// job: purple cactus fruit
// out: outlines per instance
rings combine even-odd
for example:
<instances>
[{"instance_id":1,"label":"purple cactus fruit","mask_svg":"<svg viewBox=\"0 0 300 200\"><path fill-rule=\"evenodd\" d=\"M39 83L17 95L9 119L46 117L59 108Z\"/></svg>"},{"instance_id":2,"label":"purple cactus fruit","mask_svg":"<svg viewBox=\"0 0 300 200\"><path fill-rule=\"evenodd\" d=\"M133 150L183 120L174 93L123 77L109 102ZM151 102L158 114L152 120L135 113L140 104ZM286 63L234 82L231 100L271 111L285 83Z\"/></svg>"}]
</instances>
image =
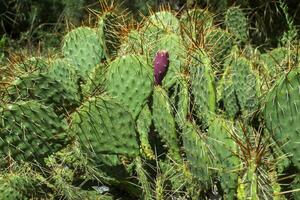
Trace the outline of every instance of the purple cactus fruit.
<instances>
[{"instance_id":1,"label":"purple cactus fruit","mask_svg":"<svg viewBox=\"0 0 300 200\"><path fill-rule=\"evenodd\" d=\"M155 84L157 85L161 85L162 83L162 81L166 74L169 66L169 55L167 51L163 50L157 52L154 61L154 72Z\"/></svg>"}]
</instances>

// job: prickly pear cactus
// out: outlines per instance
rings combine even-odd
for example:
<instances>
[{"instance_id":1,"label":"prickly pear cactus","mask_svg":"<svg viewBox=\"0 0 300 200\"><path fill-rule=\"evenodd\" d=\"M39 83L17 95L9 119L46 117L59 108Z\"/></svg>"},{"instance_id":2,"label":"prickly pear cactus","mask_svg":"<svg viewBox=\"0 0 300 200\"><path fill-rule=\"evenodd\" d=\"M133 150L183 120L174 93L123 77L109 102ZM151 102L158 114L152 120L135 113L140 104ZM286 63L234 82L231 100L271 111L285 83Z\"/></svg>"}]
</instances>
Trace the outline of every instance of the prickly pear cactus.
<instances>
[{"instance_id":1,"label":"prickly pear cactus","mask_svg":"<svg viewBox=\"0 0 300 200\"><path fill-rule=\"evenodd\" d=\"M300 170L299 149L299 131L300 131L298 123L300 119L300 115L298 109L300 105L299 94L299 87L300 83L299 80L300 74L298 69L290 71L288 74L282 76L279 80L277 80L274 86L267 95L265 107L263 112L266 123L266 126L277 142L281 145L284 152L291 155L291 159L295 166Z\"/></svg>"},{"instance_id":2,"label":"prickly pear cactus","mask_svg":"<svg viewBox=\"0 0 300 200\"><path fill-rule=\"evenodd\" d=\"M204 41L205 39L205 49L209 55L213 58L212 62L218 70L222 68L222 64L225 60L225 58L229 55L234 42L233 38L231 34L219 28L213 28L209 30L205 36Z\"/></svg>"},{"instance_id":3,"label":"prickly pear cactus","mask_svg":"<svg viewBox=\"0 0 300 200\"><path fill-rule=\"evenodd\" d=\"M191 171L192 175L202 183L204 188L201 188L201 190L206 189L210 183L211 179L212 179L211 175L212 175L209 169L209 168L212 164L209 155L209 150L207 144L206 144L204 139L204 135L200 135L203 134L198 132L196 126L192 123L187 121L184 128L182 133L183 147L186 154L187 160L188 165Z\"/></svg>"},{"instance_id":4,"label":"prickly pear cactus","mask_svg":"<svg viewBox=\"0 0 300 200\"><path fill-rule=\"evenodd\" d=\"M176 122L180 127L183 127L187 118L189 114L190 108L190 102L189 85L187 77L182 76L178 78L177 82L176 80L176 85L178 88L178 92L175 93L174 102L173 106L175 110L176 114L175 116ZM176 104L176 98L178 98L178 102Z\"/></svg>"},{"instance_id":5,"label":"prickly pear cactus","mask_svg":"<svg viewBox=\"0 0 300 200\"><path fill-rule=\"evenodd\" d=\"M154 76L155 84L158 85L162 85L162 81L167 73L169 65L169 55L168 51L158 51L156 54L154 61Z\"/></svg>"},{"instance_id":6,"label":"prickly pear cactus","mask_svg":"<svg viewBox=\"0 0 300 200\"><path fill-rule=\"evenodd\" d=\"M50 65L49 69L44 73L35 73L25 76L20 77L15 80L8 89L8 93L10 97L11 101L22 100L38 100L43 102L49 105L54 105L57 112L61 113L63 110L73 108L79 105L81 99L81 95L79 91L79 86L77 74L74 68L69 64L68 60L62 59L58 59L53 61Z\"/></svg>"},{"instance_id":7,"label":"prickly pear cactus","mask_svg":"<svg viewBox=\"0 0 300 200\"><path fill-rule=\"evenodd\" d=\"M256 164L253 162L252 161L249 167L243 176L239 179L238 184L239 185L237 193L237 198L238 200L249 199L254 200L258 200L260 199L258 191L258 178L256 172Z\"/></svg>"},{"instance_id":8,"label":"prickly pear cactus","mask_svg":"<svg viewBox=\"0 0 300 200\"><path fill-rule=\"evenodd\" d=\"M151 66L147 63L146 59L142 56L134 55L126 55L118 58L111 62L109 68L107 76L107 80L106 84L107 90L110 95L115 98L130 111L133 117L136 118L142 109L146 102L146 100L149 96L152 90L153 84L153 75Z\"/></svg>"},{"instance_id":9,"label":"prickly pear cactus","mask_svg":"<svg viewBox=\"0 0 300 200\"><path fill-rule=\"evenodd\" d=\"M239 53L239 51L238 47L233 47L230 54L227 59L226 59L224 64L225 68L225 70L219 82L218 81L217 94L218 102L222 101L224 106L225 112L227 116L228 117L233 120L236 116L240 110L240 106L239 106L237 97L233 83L232 77L233 75L232 65L233 60L237 58Z\"/></svg>"},{"instance_id":10,"label":"prickly pear cactus","mask_svg":"<svg viewBox=\"0 0 300 200\"><path fill-rule=\"evenodd\" d=\"M82 77L85 81L86 74L90 72L97 64L99 64L104 57L104 53L102 44L98 36L96 31L90 28L86 27L79 27L69 32L64 38L62 50L63 54L66 58L70 59L78 72Z\"/></svg>"},{"instance_id":11,"label":"prickly pear cactus","mask_svg":"<svg viewBox=\"0 0 300 200\"><path fill-rule=\"evenodd\" d=\"M211 121L208 131L207 143L213 158L212 157L212 162L215 170L214 173L220 176L220 181L222 189L224 192L224 197L227 199L235 199L236 190L238 186L237 182L238 178L238 171L240 166L240 161L238 157L238 147L232 136L233 122L227 121L221 117L217 116Z\"/></svg>"},{"instance_id":12,"label":"prickly pear cactus","mask_svg":"<svg viewBox=\"0 0 300 200\"><path fill-rule=\"evenodd\" d=\"M118 47L119 47L120 43L120 39L118 35L121 30L120 31L121 24L117 23L121 20L118 20L123 16L119 17L114 13L112 12L104 12L104 14L103 15L99 17L97 30L99 38L103 47L103 51L106 58L108 60L116 55Z\"/></svg>"},{"instance_id":13,"label":"prickly pear cactus","mask_svg":"<svg viewBox=\"0 0 300 200\"><path fill-rule=\"evenodd\" d=\"M275 78L279 78L286 69L287 69L289 61L289 54L291 53L287 48L283 47L278 47L280 48L276 48L271 51L267 53L265 53L260 56L260 60L261 64L263 67L263 69L269 77L270 80L268 81L272 81Z\"/></svg>"},{"instance_id":14,"label":"prickly pear cactus","mask_svg":"<svg viewBox=\"0 0 300 200\"><path fill-rule=\"evenodd\" d=\"M247 19L244 13L241 8L237 7L231 7L226 11L225 20L225 24L229 31L230 32L234 35L237 40L241 42L246 42L248 39L248 26Z\"/></svg>"},{"instance_id":15,"label":"prickly pear cactus","mask_svg":"<svg viewBox=\"0 0 300 200\"><path fill-rule=\"evenodd\" d=\"M41 184L36 181L33 176L29 176L24 174L12 173L8 173L5 175L0 176L0 184L1 182L0 191L0 198L2 199L9 200L13 200L20 199L25 200L30 199L30 197L34 196L34 195L36 188L37 190L36 185ZM29 174L32 175L34 174Z\"/></svg>"},{"instance_id":16,"label":"prickly pear cactus","mask_svg":"<svg viewBox=\"0 0 300 200\"><path fill-rule=\"evenodd\" d=\"M72 115L72 121L70 131L73 134L77 137L85 153L86 153L96 159L99 154L118 154L130 156L135 156L139 154L139 148L135 131L133 118L129 112L111 98L103 96L99 96L91 98L82 105L77 112Z\"/></svg>"},{"instance_id":17,"label":"prickly pear cactus","mask_svg":"<svg viewBox=\"0 0 300 200\"><path fill-rule=\"evenodd\" d=\"M153 112L152 114L154 125L156 129L160 136L166 144L168 148L168 152L171 157L176 161L180 161L181 159L179 148L178 138L177 136L175 124L175 120L173 116L172 108L170 104L169 99L165 90L159 86L155 86L153 94Z\"/></svg>"},{"instance_id":18,"label":"prickly pear cactus","mask_svg":"<svg viewBox=\"0 0 300 200\"><path fill-rule=\"evenodd\" d=\"M137 54L142 54L142 53L145 49L144 43L142 39L142 35L139 32L139 30L133 29L132 29L123 40L122 42L118 53L120 56L132 53Z\"/></svg>"},{"instance_id":19,"label":"prickly pear cactus","mask_svg":"<svg viewBox=\"0 0 300 200\"><path fill-rule=\"evenodd\" d=\"M180 24L178 19L174 16L172 12L166 11L162 11L154 13L152 15L148 17L143 28L144 28L144 33L146 37L156 38L159 34L164 33L168 33L172 32L175 33L179 33L180 29Z\"/></svg>"},{"instance_id":20,"label":"prickly pear cactus","mask_svg":"<svg viewBox=\"0 0 300 200\"><path fill-rule=\"evenodd\" d=\"M255 109L258 109L259 99L258 101L259 94L258 79L255 73L252 69L252 65L249 60L243 57L239 57L235 59L234 58L232 64L231 62L232 70L232 77L233 85L241 110L245 117L246 115L257 110Z\"/></svg>"},{"instance_id":21,"label":"prickly pear cactus","mask_svg":"<svg viewBox=\"0 0 300 200\"><path fill-rule=\"evenodd\" d=\"M192 60L189 66L191 85L192 92L194 96L195 105L196 109L197 116L201 119L205 126L209 122L210 116L215 114L216 108L216 93L215 88L214 75L211 67L211 63L210 59L206 53L202 50L198 50L192 54L191 60Z\"/></svg>"},{"instance_id":22,"label":"prickly pear cactus","mask_svg":"<svg viewBox=\"0 0 300 200\"><path fill-rule=\"evenodd\" d=\"M194 43L199 44L201 39L202 34L210 28L212 27L213 23L213 15L207 10L196 8L192 9L190 9L184 12L182 15L180 19L181 23L181 28L183 35L183 40L188 44Z\"/></svg>"},{"instance_id":23,"label":"prickly pear cactus","mask_svg":"<svg viewBox=\"0 0 300 200\"><path fill-rule=\"evenodd\" d=\"M151 159L155 159L155 155L151 147L149 139L149 135L152 122L152 117L150 109L148 105L146 104L140 113L136 122L137 129L140 137L141 147L142 151L146 157L146 158Z\"/></svg>"},{"instance_id":24,"label":"prickly pear cactus","mask_svg":"<svg viewBox=\"0 0 300 200\"><path fill-rule=\"evenodd\" d=\"M18 71L19 70L23 73L41 72L44 72L48 70L48 62L45 58L41 57L32 57L28 59L27 58L24 62L18 63L16 67Z\"/></svg>"},{"instance_id":25,"label":"prickly pear cactus","mask_svg":"<svg viewBox=\"0 0 300 200\"><path fill-rule=\"evenodd\" d=\"M105 90L106 74L107 70L107 66L104 64L100 64L93 68L87 76L87 79L85 83L81 85L81 89L83 96L88 97L86 96L91 96L101 94Z\"/></svg>"},{"instance_id":26,"label":"prickly pear cactus","mask_svg":"<svg viewBox=\"0 0 300 200\"><path fill-rule=\"evenodd\" d=\"M17 102L13 104L8 104L0 106L0 114L1 120L0 125L1 143L0 141L1 154L5 156L11 156L14 160L19 161L23 160L28 161L37 160L43 163L43 158L61 149L70 142L66 133L67 125L65 120L60 118L56 115L51 107L42 105L36 101L29 101L25 102Z\"/></svg>"}]
</instances>

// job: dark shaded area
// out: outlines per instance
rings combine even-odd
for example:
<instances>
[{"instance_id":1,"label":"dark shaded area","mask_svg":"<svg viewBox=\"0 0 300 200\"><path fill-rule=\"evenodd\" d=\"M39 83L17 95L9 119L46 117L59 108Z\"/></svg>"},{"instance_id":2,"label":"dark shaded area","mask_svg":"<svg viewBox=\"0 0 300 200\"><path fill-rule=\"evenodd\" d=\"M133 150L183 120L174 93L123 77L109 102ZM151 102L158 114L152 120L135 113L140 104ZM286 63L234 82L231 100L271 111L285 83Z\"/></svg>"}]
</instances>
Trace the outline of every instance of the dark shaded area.
<instances>
[{"instance_id":1,"label":"dark shaded area","mask_svg":"<svg viewBox=\"0 0 300 200\"><path fill-rule=\"evenodd\" d=\"M4 34L13 39L20 39L24 32L30 32L30 39L34 41L41 36L40 32L52 32L54 25L58 29L65 26L61 19L68 18L68 22L79 23L87 13L87 8L100 9L99 2L104 2L106 1L86 0L67 0L63 1L57 0L0 0L0 35ZM248 15L251 26L251 43L259 46L263 45L266 47L273 47L277 45L278 39L288 27L282 10L279 5L280 0L259 0L255 1L249 0L148 0L144 1L140 0L124 0L123 2L119 1L113 1L119 3L138 19L141 19L140 14L146 15L149 9L158 10L161 5L169 4L172 9L179 12L187 7L192 7L196 5L202 8L207 8L214 12L220 13L224 11L229 7L234 5L244 8ZM300 26L300 2L297 0L282 0L287 4L289 14L293 19L296 26ZM63 26L58 26L58 21ZM107 0L109 6L111 0ZM220 17L222 21L222 13Z\"/></svg>"}]
</instances>

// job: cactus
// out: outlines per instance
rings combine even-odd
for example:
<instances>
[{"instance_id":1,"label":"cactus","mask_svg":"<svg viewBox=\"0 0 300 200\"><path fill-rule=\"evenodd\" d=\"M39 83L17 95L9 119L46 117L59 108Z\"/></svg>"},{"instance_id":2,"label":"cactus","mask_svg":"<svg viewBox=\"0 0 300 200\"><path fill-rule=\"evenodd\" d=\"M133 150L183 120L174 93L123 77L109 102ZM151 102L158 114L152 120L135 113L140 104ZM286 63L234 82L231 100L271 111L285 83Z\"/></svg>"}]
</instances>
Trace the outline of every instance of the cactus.
<instances>
[{"instance_id":1,"label":"cactus","mask_svg":"<svg viewBox=\"0 0 300 200\"><path fill-rule=\"evenodd\" d=\"M112 100L111 98L103 96L96 97L92 97L81 106L79 110L72 115L72 122L70 132L77 136L81 145L86 153L96 158L100 154L118 154L130 156L136 156L139 152L133 119L129 112L117 103Z\"/></svg>"},{"instance_id":2,"label":"cactus","mask_svg":"<svg viewBox=\"0 0 300 200\"><path fill-rule=\"evenodd\" d=\"M24 172L21 171L10 173L5 174L0 176L0 197L1 199L10 200L22 199L23 200L28 200L35 196L36 197L38 197L37 193L40 189L38 185L42 185L38 180L36 177L37 175L31 172L30 172L23 170ZM40 198L42 198L41 194Z\"/></svg>"},{"instance_id":3,"label":"cactus","mask_svg":"<svg viewBox=\"0 0 300 200\"><path fill-rule=\"evenodd\" d=\"M258 200L260 199L258 193L258 178L256 172L256 165L255 163L251 163L251 165L247 171L242 178L239 179L239 186L237 195L237 199L239 200L248 199L254 200Z\"/></svg>"},{"instance_id":4,"label":"cactus","mask_svg":"<svg viewBox=\"0 0 300 200\"><path fill-rule=\"evenodd\" d=\"M17 161L29 161L36 160L42 163L44 158L61 149L70 142L66 133L67 125L65 120L58 117L54 112L52 108L43 105L35 101L29 101L25 102L17 102L13 104L1 105L0 112L1 119L0 126L1 140L0 144L1 150L1 154L5 156L10 156Z\"/></svg>"},{"instance_id":5,"label":"cactus","mask_svg":"<svg viewBox=\"0 0 300 200\"><path fill-rule=\"evenodd\" d=\"M210 182L212 178L211 175L211 170L210 172L209 168L211 165L211 161L209 155L209 150L207 144L205 143L204 136L202 133L198 133L196 126L192 123L187 121L183 129L182 135L183 145L184 150L186 154L187 160L187 162L192 174L196 179L202 183L202 187L201 190L205 190L208 189Z\"/></svg>"},{"instance_id":6,"label":"cactus","mask_svg":"<svg viewBox=\"0 0 300 200\"><path fill-rule=\"evenodd\" d=\"M131 29L133 30L130 30L123 42L122 42L118 53L120 56L132 53L137 54L142 54L142 53L145 49L144 43L142 39L142 35L139 32L139 30Z\"/></svg>"},{"instance_id":7,"label":"cactus","mask_svg":"<svg viewBox=\"0 0 300 200\"><path fill-rule=\"evenodd\" d=\"M149 139L150 127L152 123L152 117L151 112L148 105L146 104L140 113L136 122L137 130L139 134L140 138L141 146L142 151L146 157L146 158L150 159L154 159L155 157L154 153L152 150Z\"/></svg>"},{"instance_id":8,"label":"cactus","mask_svg":"<svg viewBox=\"0 0 300 200\"><path fill-rule=\"evenodd\" d=\"M218 83L217 93L218 97L218 102L222 101L223 103L226 115L231 119L234 120L236 116L240 110L240 107L238 103L237 95L236 95L233 83L232 76L233 76L232 69L232 64L233 60L237 58L239 53L237 47L233 47L230 54L227 59L226 59L224 64L225 68L225 70L220 81Z\"/></svg>"},{"instance_id":9,"label":"cactus","mask_svg":"<svg viewBox=\"0 0 300 200\"><path fill-rule=\"evenodd\" d=\"M153 82L153 77L151 72L151 68L149 64L147 64L146 60L143 56L133 55L127 55L116 59L110 63L106 85L108 93L115 98L129 110L135 120L139 113L142 109L146 102L146 100L150 94L152 90Z\"/></svg>"},{"instance_id":10,"label":"cactus","mask_svg":"<svg viewBox=\"0 0 300 200\"><path fill-rule=\"evenodd\" d=\"M42 57L31 57L25 60L25 61L20 63L16 65L17 70L19 70L23 73L41 72L44 72L48 70L48 64L46 59Z\"/></svg>"},{"instance_id":11,"label":"cactus","mask_svg":"<svg viewBox=\"0 0 300 200\"><path fill-rule=\"evenodd\" d=\"M143 166L143 165L142 161L140 157L137 157L135 161L136 169L136 171L138 175L140 184L142 185L143 191L143 196L142 194L143 199L147 200L151 200L154 198L152 198L153 196L151 186L149 181L147 175L149 176L145 170Z\"/></svg>"},{"instance_id":12,"label":"cactus","mask_svg":"<svg viewBox=\"0 0 300 200\"><path fill-rule=\"evenodd\" d=\"M225 24L228 29L230 33L232 33L239 42L247 42L248 40L248 26L247 19L244 13L241 8L237 7L229 7L231 8L227 9L225 17Z\"/></svg>"},{"instance_id":13,"label":"cactus","mask_svg":"<svg viewBox=\"0 0 300 200\"><path fill-rule=\"evenodd\" d=\"M240 162L238 155L238 147L236 143L231 134L233 127L233 122L224 120L222 117L216 116L215 117L210 124L208 131L207 143L209 147L211 153L213 157L212 162L215 170L215 174L218 174L220 177L221 186L224 192L224 196L227 199L235 199L235 192L238 186L237 182L238 178L238 173Z\"/></svg>"},{"instance_id":14,"label":"cactus","mask_svg":"<svg viewBox=\"0 0 300 200\"><path fill-rule=\"evenodd\" d=\"M190 108L190 101L189 86L187 78L182 75L176 82L176 86L178 87L178 92L175 93L174 100L174 108L176 112L175 118L178 125L182 128L184 125L187 118L189 114ZM178 98L178 102L176 102L176 98Z\"/></svg>"},{"instance_id":15,"label":"cactus","mask_svg":"<svg viewBox=\"0 0 300 200\"><path fill-rule=\"evenodd\" d=\"M205 48L209 55L211 55L210 57L214 58L212 61L213 65L215 65L218 70L222 69L222 65L225 60L225 58L229 55L234 42L231 34L219 28L211 28L206 34L204 40L205 44Z\"/></svg>"},{"instance_id":16,"label":"cactus","mask_svg":"<svg viewBox=\"0 0 300 200\"><path fill-rule=\"evenodd\" d=\"M177 54L172 55L171 50L179 52L181 48L177 48L180 42L180 38L178 35L180 30L180 26L179 21L171 12L165 11L160 11L162 12L157 12L147 18L145 22L143 27L139 31L143 34L141 35L144 52L152 58L158 50L167 50L171 56L177 56ZM168 35L172 35L172 38L166 36ZM175 44L176 48L173 50ZM166 39L161 39L164 37Z\"/></svg>"},{"instance_id":17,"label":"cactus","mask_svg":"<svg viewBox=\"0 0 300 200\"><path fill-rule=\"evenodd\" d=\"M61 55L54 55L50 58L30 57L23 62L13 63L19 56L11 56L7 66L0 66L1 81L0 90L0 155L2 162L0 168L5 168L0 176L0 199L91 199L114 198L147 199L273 199L298 198L300 161L299 136L299 77L297 45L272 49L254 46L246 15L242 11L248 3L239 1L223 13L216 15L205 9L195 8L174 13L170 9L154 12L139 23L125 15L117 13L114 4L100 3L105 6L100 16L96 16L95 28L83 27L76 28L67 33L63 40ZM28 176L14 171L23 164L33 166L35 171ZM223 0L200 4L215 5L221 10L220 5L230 6L230 2ZM188 1L187 8L197 1ZM286 15L287 9L279 2ZM290 183L282 187L281 183ZM5 55L11 51L3 51Z\"/></svg>"},{"instance_id":18,"label":"cactus","mask_svg":"<svg viewBox=\"0 0 300 200\"><path fill-rule=\"evenodd\" d=\"M299 75L300 75L298 70L294 70L283 76L278 80L277 80L274 86L267 95L265 107L263 111L266 124L266 126L275 139L275 141L279 143L282 148L284 152L291 155L291 159L294 165L300 170L300 166L299 153L300 152L298 143L299 139L298 135L300 130L299 131L298 121L300 120L300 116L298 111L298 107L300 106L298 95L299 95Z\"/></svg>"},{"instance_id":19,"label":"cactus","mask_svg":"<svg viewBox=\"0 0 300 200\"><path fill-rule=\"evenodd\" d=\"M54 105L54 107L58 113L64 112L65 109L71 109L79 105L81 99L81 95L79 92L79 87L77 74L67 60L61 59L57 59L51 63L48 71L44 73L35 73L25 76L20 77L14 81L8 89L8 93L10 97L11 101L22 100L38 100L50 105Z\"/></svg>"},{"instance_id":20,"label":"cactus","mask_svg":"<svg viewBox=\"0 0 300 200\"><path fill-rule=\"evenodd\" d=\"M84 81L86 76L97 64L100 64L102 59L104 58L104 54L103 45L99 39L96 31L90 28L86 27L79 27L69 32L64 38L62 50L64 56L72 61L72 63L76 68L77 71L82 77Z\"/></svg>"},{"instance_id":21,"label":"cactus","mask_svg":"<svg viewBox=\"0 0 300 200\"><path fill-rule=\"evenodd\" d=\"M103 45L103 52L105 56L106 59L108 60L116 55L118 49L120 44L120 39L118 35L121 30L120 31L121 24L119 24L120 18L115 13L108 11L107 11L99 17L97 31L99 38L101 42L101 45Z\"/></svg>"},{"instance_id":22,"label":"cactus","mask_svg":"<svg viewBox=\"0 0 300 200\"><path fill-rule=\"evenodd\" d=\"M258 99L259 95L258 80L256 75L252 68L250 61L243 57L239 57L235 59L234 59L232 63L231 62L232 70L232 77L233 85L242 113L246 116L250 113L256 111L256 109L258 109L259 100Z\"/></svg>"},{"instance_id":23,"label":"cactus","mask_svg":"<svg viewBox=\"0 0 300 200\"><path fill-rule=\"evenodd\" d=\"M154 13L152 15L148 17L143 27L145 36L153 38L162 33L179 33L180 28L180 24L179 21L171 12L167 11L162 11Z\"/></svg>"},{"instance_id":24,"label":"cactus","mask_svg":"<svg viewBox=\"0 0 300 200\"><path fill-rule=\"evenodd\" d=\"M200 8L196 8L185 11L180 18L181 24L181 29L183 33L183 40L188 44L192 43L196 44L200 44L201 42L201 37L203 33L213 26L213 17L211 13L207 10L199 9Z\"/></svg>"},{"instance_id":25,"label":"cactus","mask_svg":"<svg viewBox=\"0 0 300 200\"><path fill-rule=\"evenodd\" d=\"M207 54L202 50L198 50L192 54L191 61L189 65L190 76L192 93L193 93L196 107L196 111L197 115L202 121L204 126L210 121L210 116L214 114L216 110L216 95L214 79L213 73L210 60Z\"/></svg>"},{"instance_id":26,"label":"cactus","mask_svg":"<svg viewBox=\"0 0 300 200\"><path fill-rule=\"evenodd\" d=\"M99 64L87 75L88 77L85 83L81 85L81 88L83 96L87 97L88 96L98 95L102 93L104 90L105 89L106 77L107 66L104 64Z\"/></svg>"},{"instance_id":27,"label":"cactus","mask_svg":"<svg viewBox=\"0 0 300 200\"><path fill-rule=\"evenodd\" d=\"M269 52L261 55L260 58L261 65L262 65L264 70L271 80L268 81L270 81L277 76L281 76L282 72L287 68L289 61L289 53L290 53L288 49L283 47L278 47L280 48L276 48Z\"/></svg>"},{"instance_id":28,"label":"cactus","mask_svg":"<svg viewBox=\"0 0 300 200\"><path fill-rule=\"evenodd\" d=\"M168 97L165 90L164 90L159 86L155 86L153 94L153 112L152 114L154 125L160 136L166 144L168 148L168 152L172 159L177 160L175 161L180 161L181 159L177 134L176 132L175 121Z\"/></svg>"}]
</instances>

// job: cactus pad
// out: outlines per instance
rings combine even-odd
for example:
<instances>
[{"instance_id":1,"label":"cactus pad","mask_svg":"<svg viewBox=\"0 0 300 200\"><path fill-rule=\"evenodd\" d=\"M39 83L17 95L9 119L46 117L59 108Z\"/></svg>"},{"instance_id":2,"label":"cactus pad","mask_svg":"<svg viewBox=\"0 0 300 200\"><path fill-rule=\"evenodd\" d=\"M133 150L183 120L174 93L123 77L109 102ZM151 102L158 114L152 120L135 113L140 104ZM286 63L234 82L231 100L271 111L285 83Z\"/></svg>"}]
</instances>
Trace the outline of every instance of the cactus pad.
<instances>
[{"instance_id":1,"label":"cactus pad","mask_svg":"<svg viewBox=\"0 0 300 200\"><path fill-rule=\"evenodd\" d=\"M107 85L107 89L110 95L115 98L130 111L133 117L136 118L139 113L142 109L146 101L152 90L153 83L154 79L151 71L151 65L147 64L146 59L142 56L132 55L129 55L118 58L110 63L108 72Z\"/></svg>"},{"instance_id":2,"label":"cactus pad","mask_svg":"<svg viewBox=\"0 0 300 200\"><path fill-rule=\"evenodd\" d=\"M77 135L79 141L85 152L96 158L100 154L119 154L131 156L139 155L139 147L137 141L136 134L134 126L134 122L129 112L125 110L122 106L107 97L98 96L91 98L82 105L79 110L72 115L71 133Z\"/></svg>"},{"instance_id":3,"label":"cactus pad","mask_svg":"<svg viewBox=\"0 0 300 200\"><path fill-rule=\"evenodd\" d=\"M281 145L284 152L291 155L291 158L295 166L300 170L300 162L299 135L300 131L299 127L300 113L298 110L300 106L299 93L299 87L300 83L299 80L300 74L298 70L294 70L287 74L283 76L276 82L274 86L268 94L266 98L266 103L264 111L264 115L266 123L266 126L274 137L277 142Z\"/></svg>"},{"instance_id":4,"label":"cactus pad","mask_svg":"<svg viewBox=\"0 0 300 200\"><path fill-rule=\"evenodd\" d=\"M44 157L63 148L69 141L66 136L66 130L67 126L66 121L59 118L50 107L45 106L35 101L30 101L26 102L19 102L12 104L3 105L0 109L0 114L1 120L0 125L1 141L0 143L1 153L5 155L9 155L14 159L18 161L22 160L29 161L34 159L42 161Z\"/></svg>"},{"instance_id":5,"label":"cactus pad","mask_svg":"<svg viewBox=\"0 0 300 200\"><path fill-rule=\"evenodd\" d=\"M175 118L174 120L172 109L166 92L159 86L155 86L154 92L153 95L153 117L154 125L160 135L160 136L167 145L169 154L173 159L178 161L182 159L181 158L179 150L179 146L177 136L175 124Z\"/></svg>"},{"instance_id":6,"label":"cactus pad","mask_svg":"<svg viewBox=\"0 0 300 200\"><path fill-rule=\"evenodd\" d=\"M103 57L104 57L103 48L97 34L94 30L87 27L80 27L75 29L70 32L64 37L64 41L62 49L63 53L65 57L70 59L76 68L78 72L82 75L83 79L87 73L91 71L96 65L100 63Z\"/></svg>"}]
</instances>

